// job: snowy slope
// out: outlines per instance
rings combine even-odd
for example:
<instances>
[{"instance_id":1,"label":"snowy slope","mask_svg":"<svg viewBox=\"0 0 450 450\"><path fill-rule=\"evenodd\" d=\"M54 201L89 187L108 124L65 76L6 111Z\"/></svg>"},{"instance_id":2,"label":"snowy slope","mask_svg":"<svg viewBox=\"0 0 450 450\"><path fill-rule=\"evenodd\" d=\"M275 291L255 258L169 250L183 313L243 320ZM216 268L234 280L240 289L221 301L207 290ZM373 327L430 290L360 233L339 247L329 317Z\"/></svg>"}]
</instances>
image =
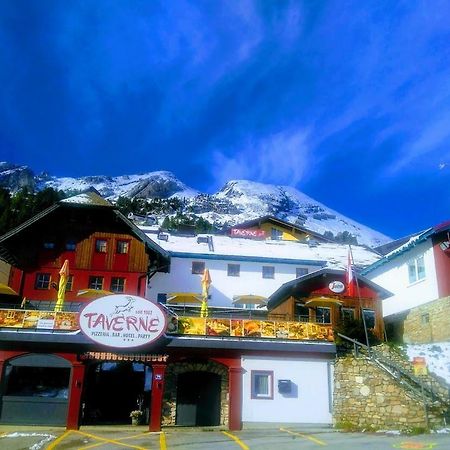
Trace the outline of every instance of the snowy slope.
<instances>
[{"instance_id":1,"label":"snowy slope","mask_svg":"<svg viewBox=\"0 0 450 450\"><path fill-rule=\"evenodd\" d=\"M273 215L285 221L297 224L322 234L329 230L335 235L340 232L347 231L357 238L359 244L375 247L389 241L388 237L344 216L292 187L270 185L244 180L229 181L217 194L211 196L219 201L228 201L233 206L231 214L219 214L211 212L201 214L205 219L222 223L226 222L232 225L266 215Z\"/></svg>"},{"instance_id":2,"label":"snowy slope","mask_svg":"<svg viewBox=\"0 0 450 450\"><path fill-rule=\"evenodd\" d=\"M166 199L176 197L185 199L186 212L200 216L219 227L230 226L270 214L288 222L296 224L321 234L331 232L334 236L345 231L356 237L359 244L375 247L386 243L392 240L382 234L348 218L306 195L293 187L265 184L244 180L234 180L229 182L215 194L205 194L187 186L168 171L158 171L135 175L123 175L114 177L104 176L92 176L76 178L66 177L58 178L44 173L36 177L27 166L16 166L5 162L0 164L0 184L14 192L23 187L40 190L49 187L72 194L94 187L103 196L112 201L121 196L132 198L155 199L155 198Z\"/></svg>"},{"instance_id":3,"label":"snowy slope","mask_svg":"<svg viewBox=\"0 0 450 450\"><path fill-rule=\"evenodd\" d=\"M426 358L427 367L430 372L432 372L445 380L448 385L450 385L450 342L441 342L443 343L421 344L408 344L406 348L407 354L410 360L418 356Z\"/></svg>"},{"instance_id":4,"label":"snowy slope","mask_svg":"<svg viewBox=\"0 0 450 450\"><path fill-rule=\"evenodd\" d=\"M101 176L92 176L77 178L59 178L53 177L42 181L43 186L65 191L81 191L93 186L103 196L109 199L114 200L121 196L143 198L169 198L173 197L188 198L195 197L199 192L187 186L176 178L171 172L165 171L159 171L136 175L125 175L113 177Z\"/></svg>"}]
</instances>

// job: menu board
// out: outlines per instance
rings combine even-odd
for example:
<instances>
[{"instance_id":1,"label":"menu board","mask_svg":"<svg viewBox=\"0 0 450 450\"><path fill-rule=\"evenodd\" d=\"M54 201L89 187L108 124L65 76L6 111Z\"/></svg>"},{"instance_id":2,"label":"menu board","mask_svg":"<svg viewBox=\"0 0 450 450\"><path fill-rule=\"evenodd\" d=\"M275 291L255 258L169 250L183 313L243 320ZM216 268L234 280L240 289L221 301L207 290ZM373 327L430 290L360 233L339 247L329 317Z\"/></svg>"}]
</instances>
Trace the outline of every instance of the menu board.
<instances>
[{"instance_id":1,"label":"menu board","mask_svg":"<svg viewBox=\"0 0 450 450\"><path fill-rule=\"evenodd\" d=\"M58 312L31 310L0 310L0 327L12 328L35 329L60 330L73 331L79 329L78 322L78 313L72 312Z\"/></svg>"}]
</instances>

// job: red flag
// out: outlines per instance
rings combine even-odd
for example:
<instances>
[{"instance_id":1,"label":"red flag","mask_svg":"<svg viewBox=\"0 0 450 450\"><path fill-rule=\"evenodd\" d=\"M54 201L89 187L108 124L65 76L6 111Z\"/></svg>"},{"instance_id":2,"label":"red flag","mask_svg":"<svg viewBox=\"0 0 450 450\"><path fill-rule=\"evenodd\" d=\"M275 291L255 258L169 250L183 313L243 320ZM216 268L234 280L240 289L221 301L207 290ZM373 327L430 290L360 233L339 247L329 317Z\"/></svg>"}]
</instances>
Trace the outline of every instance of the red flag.
<instances>
[{"instance_id":1,"label":"red flag","mask_svg":"<svg viewBox=\"0 0 450 450\"><path fill-rule=\"evenodd\" d=\"M353 259L352 255L351 248L349 248L348 255L348 262L346 274L346 281L347 295L351 297L355 297L356 295L356 281L355 276L353 270Z\"/></svg>"}]
</instances>

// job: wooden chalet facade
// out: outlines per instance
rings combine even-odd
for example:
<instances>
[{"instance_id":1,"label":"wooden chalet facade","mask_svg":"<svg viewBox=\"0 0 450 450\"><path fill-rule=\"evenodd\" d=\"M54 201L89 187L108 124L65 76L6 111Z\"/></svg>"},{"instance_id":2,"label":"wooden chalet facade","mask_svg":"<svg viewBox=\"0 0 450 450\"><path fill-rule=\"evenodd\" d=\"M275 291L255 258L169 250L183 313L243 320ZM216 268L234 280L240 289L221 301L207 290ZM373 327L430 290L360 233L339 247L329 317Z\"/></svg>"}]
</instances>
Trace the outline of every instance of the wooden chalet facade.
<instances>
[{"instance_id":1,"label":"wooden chalet facade","mask_svg":"<svg viewBox=\"0 0 450 450\"><path fill-rule=\"evenodd\" d=\"M382 299L389 297L392 294L364 277L357 275L359 296L349 296L345 284L345 271L327 268L323 268L284 284L269 298L268 306L269 316L285 316L287 320L323 324L333 327L339 325L347 318L362 320L362 313L369 327L379 339L383 339L384 329L382 311Z\"/></svg>"}]
</instances>

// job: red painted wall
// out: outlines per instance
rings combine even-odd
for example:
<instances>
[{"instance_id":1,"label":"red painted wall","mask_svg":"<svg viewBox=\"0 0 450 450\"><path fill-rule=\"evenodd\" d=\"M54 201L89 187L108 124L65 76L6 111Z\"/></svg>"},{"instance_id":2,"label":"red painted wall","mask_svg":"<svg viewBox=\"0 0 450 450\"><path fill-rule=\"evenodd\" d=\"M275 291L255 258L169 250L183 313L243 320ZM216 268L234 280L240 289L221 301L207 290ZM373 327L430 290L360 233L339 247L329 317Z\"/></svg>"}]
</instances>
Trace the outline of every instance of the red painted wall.
<instances>
[{"instance_id":1,"label":"red painted wall","mask_svg":"<svg viewBox=\"0 0 450 450\"><path fill-rule=\"evenodd\" d=\"M139 293L139 277L143 275L142 273L93 270L81 270L77 269L71 270L69 264L69 271L73 278L72 291L67 291L65 296L66 300L80 301L81 299L76 297L77 291L88 288L89 284L89 278L92 276L101 276L104 278L103 283L103 289L110 290L112 277L121 277L126 279L125 284L125 289L124 293L136 295ZM57 290L51 287L48 289L36 289L35 286L36 277L38 273L50 273L52 282L58 283L59 279L59 272L60 268L53 268L43 267L24 275L24 283L22 296L26 297L30 300L39 300L56 301L57 295Z\"/></svg>"},{"instance_id":2,"label":"red painted wall","mask_svg":"<svg viewBox=\"0 0 450 450\"><path fill-rule=\"evenodd\" d=\"M440 298L450 296L450 254L445 252L441 249L439 244L444 240L447 240L447 235L441 235L433 238L433 250L435 261L436 274L438 287L438 293Z\"/></svg>"}]
</instances>

